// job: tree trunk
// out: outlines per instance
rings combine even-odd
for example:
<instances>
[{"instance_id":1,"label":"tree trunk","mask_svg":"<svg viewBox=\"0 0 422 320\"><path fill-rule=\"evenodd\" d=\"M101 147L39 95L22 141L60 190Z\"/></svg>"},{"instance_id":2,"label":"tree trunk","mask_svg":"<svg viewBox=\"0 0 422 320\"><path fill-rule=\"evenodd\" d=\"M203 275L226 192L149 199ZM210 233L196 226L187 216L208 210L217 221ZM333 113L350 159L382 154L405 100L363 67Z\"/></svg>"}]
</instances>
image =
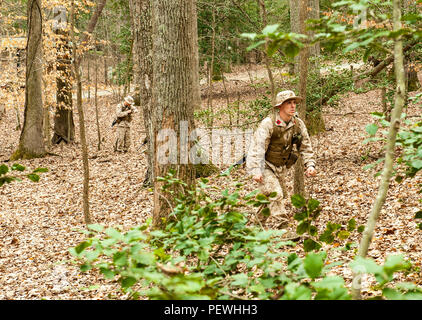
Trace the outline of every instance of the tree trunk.
<instances>
[{"instance_id":1,"label":"tree trunk","mask_svg":"<svg viewBox=\"0 0 422 320\"><path fill-rule=\"evenodd\" d=\"M67 31L59 30L56 33L64 35L62 37L63 41L59 47L59 48L64 50L58 57L58 67L59 75L57 79L57 106L55 119L54 134L52 140L52 144L59 144L62 140L68 143L74 141L74 126L72 106L72 90L70 80L71 67L69 46L68 41ZM106 0L99 0L95 10L88 23L87 29L84 33L80 43L80 47L86 47L94 30L100 15L106 3ZM79 60L76 64L79 66L83 55L76 55Z\"/></svg>"},{"instance_id":2,"label":"tree trunk","mask_svg":"<svg viewBox=\"0 0 422 320\"><path fill-rule=\"evenodd\" d=\"M74 4L74 0L72 0L71 5L72 26L71 27L71 40L73 44L73 70L75 77L77 85L77 106L79 121L79 129L81 144L82 153L83 171L84 178L83 181L83 200L84 220L87 225L91 223L91 219L89 209L89 173L88 152L86 140L84 117L84 111L82 107L82 85L80 71L80 57L77 53L76 40L74 34L75 21Z\"/></svg>"},{"instance_id":3,"label":"tree trunk","mask_svg":"<svg viewBox=\"0 0 422 320\"><path fill-rule=\"evenodd\" d=\"M95 59L95 90L94 97L95 109L96 119L97 133L98 139L97 150L100 151L101 149L101 135L99 121L98 102L98 68L97 55L94 55Z\"/></svg>"},{"instance_id":4,"label":"tree trunk","mask_svg":"<svg viewBox=\"0 0 422 320\"><path fill-rule=\"evenodd\" d=\"M299 95L303 98L302 102L298 106L298 112L299 116L302 120L306 120L306 106L307 86L308 70L309 48L307 45L299 53ZM304 169L303 160L301 156L295 164L294 183L294 194L299 194L305 197L304 174ZM300 33L305 34L305 30L306 10L308 4L308 0L300 0L300 16L299 21L300 29Z\"/></svg>"},{"instance_id":5,"label":"tree trunk","mask_svg":"<svg viewBox=\"0 0 422 320\"><path fill-rule=\"evenodd\" d=\"M195 82L198 78L198 68L196 54L197 45L196 24L196 0L152 0L153 59L153 83L152 92L155 147L155 178L159 176L165 176L171 168L175 170L175 175L190 186L194 185L195 173L194 167L189 161L189 155L190 149L188 141L191 133L194 129L193 111L196 107L199 86ZM160 227L167 218L174 200L163 194L161 188L165 182L155 181L153 222L156 227Z\"/></svg>"},{"instance_id":6,"label":"tree trunk","mask_svg":"<svg viewBox=\"0 0 422 320\"><path fill-rule=\"evenodd\" d=\"M394 67L396 79L396 91L395 95L394 108L391 115L391 119L386 148L385 161L378 193L367 222L358 251L358 256L362 257L366 257L373 236L376 223L380 215L381 209L385 202L386 196L388 191L394 163L394 153L397 133L400 126L400 119L403 107L405 103L405 96L406 92L403 56L403 43L401 38L395 39L394 52ZM393 0L393 30L398 32L402 28L401 17L400 0ZM361 299L360 293L361 273L355 273L352 285L353 295L353 299Z\"/></svg>"},{"instance_id":7,"label":"tree trunk","mask_svg":"<svg viewBox=\"0 0 422 320\"><path fill-rule=\"evenodd\" d=\"M43 112L42 89L42 73L43 67L42 63L43 59L42 52L42 21L41 0L30 0L27 5L28 27L28 36L26 52L27 53L26 62L26 76L25 99L24 120L23 127L21 132L19 144L17 149L11 157L11 160L22 159L28 159L45 156L46 152L43 134Z\"/></svg>"},{"instance_id":8,"label":"tree trunk","mask_svg":"<svg viewBox=\"0 0 422 320\"><path fill-rule=\"evenodd\" d=\"M274 78L271 70L270 59L268 56L267 52L268 44L268 39L266 39L265 48L264 60L267 71L269 82L270 82L271 96L272 105L275 105L276 100L276 96ZM267 24L267 14L264 0L258 0L258 2L260 10L260 14L263 26L265 27Z\"/></svg>"},{"instance_id":9,"label":"tree trunk","mask_svg":"<svg viewBox=\"0 0 422 320\"><path fill-rule=\"evenodd\" d=\"M149 0L132 0L129 2L132 22L133 38L133 66L135 90L139 92L139 98L142 109L147 142L148 153L147 154L148 166L144 182L144 186L154 185L154 159L155 149L154 143L155 139L153 131L152 114L152 84L153 80L152 61L152 35L151 6Z\"/></svg>"},{"instance_id":10,"label":"tree trunk","mask_svg":"<svg viewBox=\"0 0 422 320\"><path fill-rule=\"evenodd\" d=\"M290 22L290 28L291 32L295 33L299 33L300 31L300 0L289 0ZM291 64L290 73L296 75L299 73L299 56L296 56Z\"/></svg>"},{"instance_id":11,"label":"tree trunk","mask_svg":"<svg viewBox=\"0 0 422 320\"><path fill-rule=\"evenodd\" d=\"M71 77L71 50L69 42L69 36L68 31L62 30L57 30L56 33L59 37L57 45L58 49L57 56L57 70L56 87L57 85L56 100L57 104L54 119L54 133L52 139L52 144L58 144L62 141L69 143L73 142L75 130L73 116L72 80Z\"/></svg>"}]
</instances>

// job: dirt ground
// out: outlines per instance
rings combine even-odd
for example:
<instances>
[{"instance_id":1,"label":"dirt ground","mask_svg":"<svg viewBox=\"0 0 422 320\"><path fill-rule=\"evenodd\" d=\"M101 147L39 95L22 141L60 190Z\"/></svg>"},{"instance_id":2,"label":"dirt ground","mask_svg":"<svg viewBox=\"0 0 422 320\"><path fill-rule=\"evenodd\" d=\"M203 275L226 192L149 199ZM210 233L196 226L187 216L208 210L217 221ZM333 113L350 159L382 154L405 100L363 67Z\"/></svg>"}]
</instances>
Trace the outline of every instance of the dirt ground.
<instances>
[{"instance_id":1,"label":"dirt ground","mask_svg":"<svg viewBox=\"0 0 422 320\"><path fill-rule=\"evenodd\" d=\"M46 167L50 171L41 174L40 182L34 183L26 179L3 186L0 191L0 299L99 299L126 298L118 291L119 283L106 281L93 271L82 275L77 266L70 263L71 256L67 250L83 240L83 235L78 231L84 229L82 201L82 162L79 142L72 145L61 145L52 147L50 152L55 154L42 159L18 161L27 168ZM317 224L321 231L327 221L345 224L350 218L355 218L358 225L365 224L378 190L379 178L374 177L375 170L364 171L363 167L379 158L383 149L380 144L361 144L365 137L365 126L373 121L370 112L381 111L381 99L379 89L360 94L349 93L342 96L338 106L324 108L325 132L311 137L316 157L318 176L305 179L307 193L321 202L323 210ZM145 136L142 119L138 117L134 120L131 133L133 143L128 154L117 154L113 152L115 132L111 125L114 115L114 106L117 101L110 96L102 96L99 100L100 111L101 151L97 150L97 132L94 105L88 102L84 103L89 150L90 180L90 211L94 222L110 226L121 225L125 229L142 224L151 214L153 203L151 190L142 186L146 168L145 147L140 146ZM413 179L400 183L392 182L368 255L381 264L387 255L401 253L411 260L416 268L412 272L397 279L422 284L421 264L422 240L422 231L417 229L413 214L421 207L419 189L422 179L420 174ZM265 85L251 86L247 78L238 79L235 74L229 74L225 80L230 94L226 95L221 81L215 84L213 105L217 111L228 102L255 100L257 95L266 94L268 89ZM5 162L16 148L19 138L14 110L8 110L0 123L0 163ZM239 167L227 178L210 177L210 183L221 187L229 185L231 181L245 182L244 193L249 193L257 187L247 176L244 167ZM353 257L353 251L332 250L329 257L330 262L342 260L344 264L334 268L332 272L343 276L350 286L351 272L347 265ZM365 278L363 282L363 293L368 296L375 294L373 278ZM407 112L408 117L421 117L420 105L409 105ZM288 172L287 187L292 192L292 172ZM203 108L207 105L207 88L203 87ZM302 247L298 245L290 250L303 254ZM78 118L75 112L76 138L78 142ZM265 74L262 67L253 72ZM220 124L228 119L221 118L216 122ZM352 240L359 241L361 235L356 235ZM229 166L221 166L222 171Z\"/></svg>"}]
</instances>

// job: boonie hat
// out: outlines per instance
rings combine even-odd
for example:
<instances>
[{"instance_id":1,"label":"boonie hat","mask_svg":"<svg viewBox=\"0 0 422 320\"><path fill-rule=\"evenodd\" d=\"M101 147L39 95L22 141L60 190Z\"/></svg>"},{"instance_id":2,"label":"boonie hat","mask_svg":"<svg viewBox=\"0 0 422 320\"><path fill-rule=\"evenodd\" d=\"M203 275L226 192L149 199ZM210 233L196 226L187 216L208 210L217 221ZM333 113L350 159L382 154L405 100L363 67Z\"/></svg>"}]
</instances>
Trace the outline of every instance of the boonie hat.
<instances>
[{"instance_id":1,"label":"boonie hat","mask_svg":"<svg viewBox=\"0 0 422 320\"><path fill-rule=\"evenodd\" d=\"M134 103L134 100L132 96L126 96L124 99L125 102L131 105L134 105L135 101Z\"/></svg>"},{"instance_id":2,"label":"boonie hat","mask_svg":"<svg viewBox=\"0 0 422 320\"><path fill-rule=\"evenodd\" d=\"M303 98L296 96L294 92L290 90L284 90L286 91L282 91L277 94L276 99L275 107L279 106L286 101L289 100L293 99L297 101L295 102L300 102L304 99Z\"/></svg>"}]
</instances>

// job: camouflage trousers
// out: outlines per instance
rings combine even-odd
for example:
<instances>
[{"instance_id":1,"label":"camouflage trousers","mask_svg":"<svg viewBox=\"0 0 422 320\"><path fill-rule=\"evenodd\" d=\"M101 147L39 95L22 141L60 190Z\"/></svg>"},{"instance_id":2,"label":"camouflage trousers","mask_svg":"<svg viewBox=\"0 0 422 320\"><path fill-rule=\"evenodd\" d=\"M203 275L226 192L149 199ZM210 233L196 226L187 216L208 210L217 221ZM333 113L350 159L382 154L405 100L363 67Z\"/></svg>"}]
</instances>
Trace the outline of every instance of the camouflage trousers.
<instances>
[{"instance_id":1,"label":"camouflage trousers","mask_svg":"<svg viewBox=\"0 0 422 320\"><path fill-rule=\"evenodd\" d=\"M283 192L282 185L284 177L284 170L281 168L277 168L273 172L273 170L267 167L264 171L263 176L263 183L260 183L259 186L260 192L267 196L273 192L276 192L277 194L275 198L270 198L270 203L268 207L270 210L270 216L265 217L261 214L259 218L261 222L269 225L276 228L286 228L291 221L292 217L287 211L285 207L285 203L286 199L283 198Z\"/></svg>"},{"instance_id":2,"label":"camouflage trousers","mask_svg":"<svg viewBox=\"0 0 422 320\"><path fill-rule=\"evenodd\" d=\"M123 127L117 127L117 137L114 148L114 151L122 152L126 152L129 150L130 144L130 127L125 127L121 126Z\"/></svg>"}]
</instances>

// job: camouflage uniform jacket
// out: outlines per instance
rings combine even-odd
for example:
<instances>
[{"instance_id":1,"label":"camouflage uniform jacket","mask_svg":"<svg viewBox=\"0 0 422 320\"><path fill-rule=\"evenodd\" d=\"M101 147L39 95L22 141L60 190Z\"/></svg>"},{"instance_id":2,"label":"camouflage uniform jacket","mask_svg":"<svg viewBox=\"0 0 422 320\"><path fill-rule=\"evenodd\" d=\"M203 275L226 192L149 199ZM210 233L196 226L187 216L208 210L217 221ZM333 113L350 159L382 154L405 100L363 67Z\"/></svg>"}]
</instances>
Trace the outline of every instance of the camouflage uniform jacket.
<instances>
[{"instance_id":1,"label":"camouflage uniform jacket","mask_svg":"<svg viewBox=\"0 0 422 320\"><path fill-rule=\"evenodd\" d=\"M116 114L117 120L116 127L129 127L132 120L132 113L134 113L138 111L136 107L134 106L127 106L126 107L124 103L119 103L116 107Z\"/></svg>"},{"instance_id":2,"label":"camouflage uniform jacket","mask_svg":"<svg viewBox=\"0 0 422 320\"><path fill-rule=\"evenodd\" d=\"M299 150L306 168L313 166L315 167L314 153L313 152L310 138L305 125L303 121L296 116L293 117L291 121L287 125L282 119L277 111L275 115L266 117L260 124L254 134L251 140L246 160L246 165L247 169L251 175L256 175L263 174L265 167L268 167L274 171L281 167L277 167L265 159L265 156L274 130L274 126L277 126L284 130L282 134L286 141L291 141L294 131L295 124L298 123L301 134L303 138L301 146Z\"/></svg>"}]
</instances>

